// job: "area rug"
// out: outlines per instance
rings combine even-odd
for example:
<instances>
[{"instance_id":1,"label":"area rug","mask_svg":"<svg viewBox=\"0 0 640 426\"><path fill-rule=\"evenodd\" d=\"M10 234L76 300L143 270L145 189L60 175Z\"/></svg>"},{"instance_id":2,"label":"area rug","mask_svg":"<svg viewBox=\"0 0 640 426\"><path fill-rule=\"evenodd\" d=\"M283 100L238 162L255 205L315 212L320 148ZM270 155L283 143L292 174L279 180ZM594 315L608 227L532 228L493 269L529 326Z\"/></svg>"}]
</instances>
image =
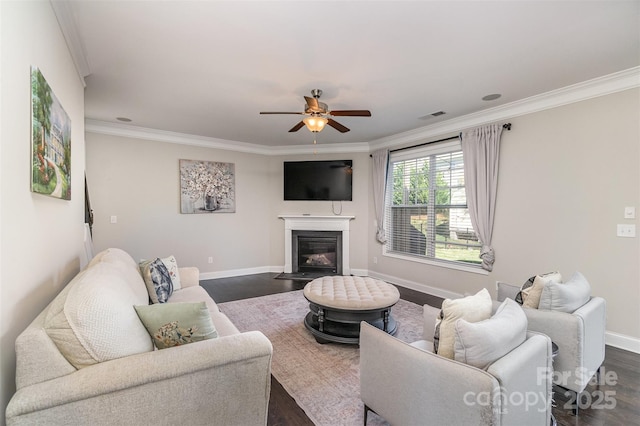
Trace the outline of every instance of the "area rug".
<instances>
[{"instance_id":1,"label":"area rug","mask_svg":"<svg viewBox=\"0 0 640 426\"><path fill-rule=\"evenodd\" d=\"M259 330L267 336L273 345L272 374L303 410L313 423L319 426L340 425L363 425L363 404L360 399L359 372L359 348L354 345L333 344L318 344L308 330L304 327L303 320L308 311L308 303L303 295L303 290L296 291L218 304L220 310L227 315L240 331ZM409 342L421 339L423 330L422 306L401 299L392 309L392 313L398 324L397 338ZM369 412L368 425L386 425L383 419Z\"/></svg>"}]
</instances>

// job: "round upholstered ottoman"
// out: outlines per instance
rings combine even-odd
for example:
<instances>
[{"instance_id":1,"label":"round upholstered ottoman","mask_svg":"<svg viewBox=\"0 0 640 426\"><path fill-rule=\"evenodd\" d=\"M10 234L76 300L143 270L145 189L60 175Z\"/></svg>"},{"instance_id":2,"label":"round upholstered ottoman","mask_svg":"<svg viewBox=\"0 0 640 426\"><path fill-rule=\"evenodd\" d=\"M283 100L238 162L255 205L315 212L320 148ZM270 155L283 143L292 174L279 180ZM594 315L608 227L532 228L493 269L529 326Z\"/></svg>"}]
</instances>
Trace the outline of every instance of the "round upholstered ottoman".
<instances>
[{"instance_id":1,"label":"round upholstered ottoman","mask_svg":"<svg viewBox=\"0 0 640 426\"><path fill-rule=\"evenodd\" d=\"M303 292L305 297L309 302L310 311L305 318L304 322L305 326L312 334L318 343L336 342L350 344L359 344L360 321L364 321L390 334L395 334L398 325L391 315L391 309L399 299L399 292L396 287L383 281L368 277L348 276L327 276L313 280L306 285Z\"/></svg>"}]
</instances>

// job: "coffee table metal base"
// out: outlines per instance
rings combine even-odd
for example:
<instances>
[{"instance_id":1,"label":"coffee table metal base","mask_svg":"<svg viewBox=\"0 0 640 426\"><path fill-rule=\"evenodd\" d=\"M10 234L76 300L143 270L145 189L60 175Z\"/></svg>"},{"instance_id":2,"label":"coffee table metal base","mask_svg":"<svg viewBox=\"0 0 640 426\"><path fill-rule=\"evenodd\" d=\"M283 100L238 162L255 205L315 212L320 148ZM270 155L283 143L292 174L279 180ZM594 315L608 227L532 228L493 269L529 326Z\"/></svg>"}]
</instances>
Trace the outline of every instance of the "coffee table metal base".
<instances>
[{"instance_id":1,"label":"coffee table metal base","mask_svg":"<svg viewBox=\"0 0 640 426\"><path fill-rule=\"evenodd\" d=\"M348 344L359 344L360 322L364 321L392 335L397 332L397 323L391 314L391 306L370 310L347 310L328 307L309 302L310 311L306 316L304 320L305 327L310 331L318 343L322 344L332 342Z\"/></svg>"}]
</instances>

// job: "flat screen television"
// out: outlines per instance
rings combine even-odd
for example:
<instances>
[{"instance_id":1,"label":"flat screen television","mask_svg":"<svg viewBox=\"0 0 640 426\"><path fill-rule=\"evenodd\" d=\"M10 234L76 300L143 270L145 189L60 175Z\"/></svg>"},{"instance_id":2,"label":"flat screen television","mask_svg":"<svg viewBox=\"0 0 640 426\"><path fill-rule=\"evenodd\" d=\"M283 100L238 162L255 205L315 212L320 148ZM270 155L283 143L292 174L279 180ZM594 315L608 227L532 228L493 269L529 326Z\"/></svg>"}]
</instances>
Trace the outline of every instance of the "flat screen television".
<instances>
[{"instance_id":1,"label":"flat screen television","mask_svg":"<svg viewBox=\"0 0 640 426\"><path fill-rule=\"evenodd\" d=\"M284 200L317 200L340 201L352 201L352 160L331 160L327 161L308 161L284 162Z\"/></svg>"}]
</instances>

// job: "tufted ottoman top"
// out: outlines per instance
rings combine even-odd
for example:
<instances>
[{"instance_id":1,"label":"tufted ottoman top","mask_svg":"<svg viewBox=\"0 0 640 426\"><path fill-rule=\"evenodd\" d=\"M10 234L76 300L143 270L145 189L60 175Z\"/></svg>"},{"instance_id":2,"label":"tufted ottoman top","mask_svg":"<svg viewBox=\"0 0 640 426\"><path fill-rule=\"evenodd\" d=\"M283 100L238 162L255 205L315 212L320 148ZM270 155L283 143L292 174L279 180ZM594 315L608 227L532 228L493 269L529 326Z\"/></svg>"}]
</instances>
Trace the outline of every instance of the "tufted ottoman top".
<instances>
[{"instance_id":1,"label":"tufted ottoman top","mask_svg":"<svg viewBox=\"0 0 640 426\"><path fill-rule=\"evenodd\" d=\"M328 276L315 279L304 286L304 295L310 302L327 307L349 310L363 310L384 308L394 305L399 299L399 292L396 287L383 281L368 277L350 276Z\"/></svg>"}]
</instances>

